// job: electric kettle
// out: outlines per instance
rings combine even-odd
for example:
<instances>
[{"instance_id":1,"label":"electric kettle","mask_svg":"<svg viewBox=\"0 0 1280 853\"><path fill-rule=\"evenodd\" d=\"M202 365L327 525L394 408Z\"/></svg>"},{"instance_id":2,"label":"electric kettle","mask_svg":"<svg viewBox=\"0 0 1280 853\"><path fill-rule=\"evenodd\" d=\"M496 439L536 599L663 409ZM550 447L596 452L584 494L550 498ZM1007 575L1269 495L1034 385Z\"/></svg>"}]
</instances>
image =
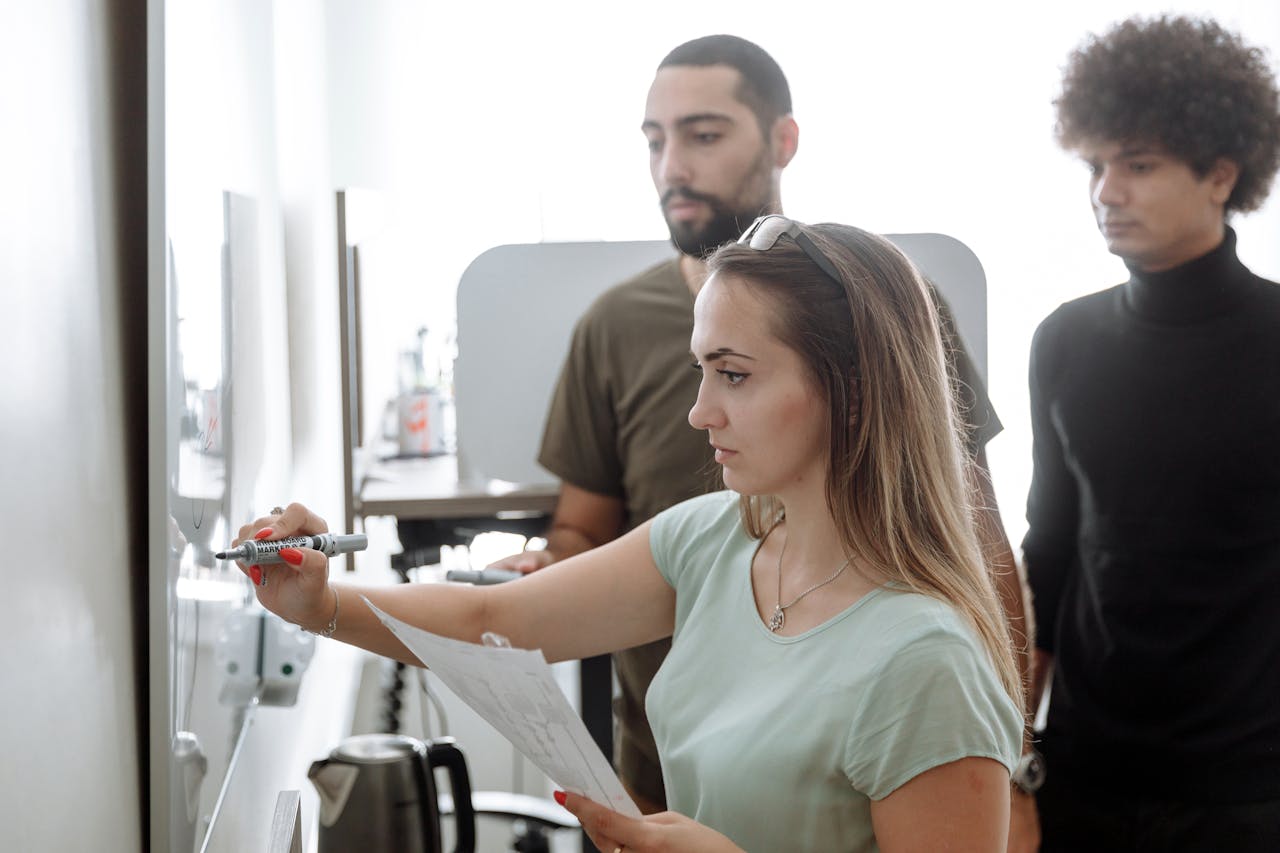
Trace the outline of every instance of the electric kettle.
<instances>
[{"instance_id":1,"label":"electric kettle","mask_svg":"<svg viewBox=\"0 0 1280 853\"><path fill-rule=\"evenodd\" d=\"M313 762L307 774L320 795L318 853L443 853L438 798L433 770L437 767L447 768L455 810L456 842L454 853L473 853L475 845L475 823L469 776L464 756L450 737L424 741L398 734L363 734L346 738L324 759Z\"/></svg>"}]
</instances>

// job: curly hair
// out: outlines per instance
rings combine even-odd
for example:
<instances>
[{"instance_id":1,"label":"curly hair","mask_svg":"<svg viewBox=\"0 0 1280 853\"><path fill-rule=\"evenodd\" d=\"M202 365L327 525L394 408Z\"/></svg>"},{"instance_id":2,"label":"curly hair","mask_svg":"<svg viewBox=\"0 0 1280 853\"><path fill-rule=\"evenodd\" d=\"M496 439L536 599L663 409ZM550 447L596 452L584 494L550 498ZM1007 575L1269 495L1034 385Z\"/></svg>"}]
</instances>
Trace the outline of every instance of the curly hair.
<instances>
[{"instance_id":1,"label":"curly hair","mask_svg":"<svg viewBox=\"0 0 1280 853\"><path fill-rule=\"evenodd\" d=\"M1231 160L1239 167L1239 178L1225 206L1227 211L1250 212L1263 204L1280 163L1280 94L1264 50L1253 47L1212 20L1168 15L1150 19L1136 17L1123 21L1101 36L1091 36L1070 55L1064 73L1061 95L1056 99L1058 143L1070 150L1086 140L1158 144L1203 177L1220 157Z\"/></svg>"}]
</instances>

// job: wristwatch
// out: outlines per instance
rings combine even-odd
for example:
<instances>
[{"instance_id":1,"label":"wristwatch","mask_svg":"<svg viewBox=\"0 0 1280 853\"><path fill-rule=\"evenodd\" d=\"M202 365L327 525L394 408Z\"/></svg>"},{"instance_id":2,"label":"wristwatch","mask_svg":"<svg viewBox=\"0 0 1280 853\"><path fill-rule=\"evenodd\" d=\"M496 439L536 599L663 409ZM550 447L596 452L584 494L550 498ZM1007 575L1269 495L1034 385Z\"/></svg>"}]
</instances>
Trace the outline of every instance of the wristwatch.
<instances>
[{"instance_id":1,"label":"wristwatch","mask_svg":"<svg viewBox=\"0 0 1280 853\"><path fill-rule=\"evenodd\" d=\"M1022 755L1011 776L1011 783L1025 794L1034 795L1042 786L1046 777L1046 767L1044 759L1039 752L1032 748L1026 753Z\"/></svg>"}]
</instances>

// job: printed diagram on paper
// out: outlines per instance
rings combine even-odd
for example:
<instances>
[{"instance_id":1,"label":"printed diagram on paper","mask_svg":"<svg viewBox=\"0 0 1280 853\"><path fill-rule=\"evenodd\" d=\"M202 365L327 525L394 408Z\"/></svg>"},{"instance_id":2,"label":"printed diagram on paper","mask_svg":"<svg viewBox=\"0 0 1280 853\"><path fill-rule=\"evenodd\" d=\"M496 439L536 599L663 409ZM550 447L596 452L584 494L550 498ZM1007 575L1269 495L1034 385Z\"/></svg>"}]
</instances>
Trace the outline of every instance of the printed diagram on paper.
<instances>
[{"instance_id":1,"label":"printed diagram on paper","mask_svg":"<svg viewBox=\"0 0 1280 853\"><path fill-rule=\"evenodd\" d=\"M392 617L364 599L380 620L449 688L498 731L562 789L581 794L628 816L637 817L641 814L558 685L541 651L487 647L434 635Z\"/></svg>"}]
</instances>

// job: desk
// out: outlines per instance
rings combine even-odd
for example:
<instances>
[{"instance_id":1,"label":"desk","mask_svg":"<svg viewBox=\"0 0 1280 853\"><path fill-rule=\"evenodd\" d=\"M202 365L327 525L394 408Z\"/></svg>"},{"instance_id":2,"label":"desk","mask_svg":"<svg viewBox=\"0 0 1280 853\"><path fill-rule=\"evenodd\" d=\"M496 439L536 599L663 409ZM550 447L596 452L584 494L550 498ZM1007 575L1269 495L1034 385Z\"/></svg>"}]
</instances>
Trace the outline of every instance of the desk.
<instances>
[{"instance_id":1,"label":"desk","mask_svg":"<svg viewBox=\"0 0 1280 853\"><path fill-rule=\"evenodd\" d=\"M458 479L456 455L444 455L430 458L399 458L372 461L364 471L356 502L356 512L359 517L382 516L420 520L474 518L497 518L538 514L549 515L555 510L559 489L553 484L520 485L494 480L483 483L461 483Z\"/></svg>"}]
</instances>

